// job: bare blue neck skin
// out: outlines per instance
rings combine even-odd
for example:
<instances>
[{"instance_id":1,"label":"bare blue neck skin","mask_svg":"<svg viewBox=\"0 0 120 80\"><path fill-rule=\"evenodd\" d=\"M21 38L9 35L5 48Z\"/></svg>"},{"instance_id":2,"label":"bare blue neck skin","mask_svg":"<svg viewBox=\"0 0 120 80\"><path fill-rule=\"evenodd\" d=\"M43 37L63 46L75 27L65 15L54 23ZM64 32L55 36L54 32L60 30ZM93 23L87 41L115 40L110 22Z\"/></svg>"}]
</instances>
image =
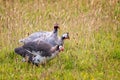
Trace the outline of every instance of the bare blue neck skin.
<instances>
[{"instance_id":1,"label":"bare blue neck skin","mask_svg":"<svg viewBox=\"0 0 120 80\"><path fill-rule=\"evenodd\" d=\"M57 34L58 30L58 27L54 27L54 31L53 32L55 35L56 37L58 33Z\"/></svg>"},{"instance_id":2,"label":"bare blue neck skin","mask_svg":"<svg viewBox=\"0 0 120 80\"><path fill-rule=\"evenodd\" d=\"M55 27L53 32L55 33L59 30L57 29L59 28Z\"/></svg>"}]
</instances>

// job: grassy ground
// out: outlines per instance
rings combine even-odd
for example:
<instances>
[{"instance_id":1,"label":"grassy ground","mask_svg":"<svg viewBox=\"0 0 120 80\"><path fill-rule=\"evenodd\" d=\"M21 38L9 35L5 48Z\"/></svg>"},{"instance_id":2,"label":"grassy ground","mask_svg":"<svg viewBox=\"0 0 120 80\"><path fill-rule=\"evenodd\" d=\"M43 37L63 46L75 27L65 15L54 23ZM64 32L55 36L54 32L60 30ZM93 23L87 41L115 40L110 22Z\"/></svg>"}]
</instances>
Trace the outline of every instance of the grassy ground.
<instances>
[{"instance_id":1,"label":"grassy ground","mask_svg":"<svg viewBox=\"0 0 120 80\"><path fill-rule=\"evenodd\" d=\"M27 80L120 80L120 1L118 0L0 0L0 80L22 80L20 79ZM60 26L59 35L62 35L62 33L69 32L70 34L70 40L66 40L65 43L65 51L60 53L60 55L51 61L47 63L48 64L44 67L41 66L39 67L34 66L31 64L21 62L22 58L14 53L14 48L19 46L22 44L19 44L18 40L27 36L32 33L37 31L44 30L48 31L53 30L53 25L57 22Z\"/></svg>"}]
</instances>

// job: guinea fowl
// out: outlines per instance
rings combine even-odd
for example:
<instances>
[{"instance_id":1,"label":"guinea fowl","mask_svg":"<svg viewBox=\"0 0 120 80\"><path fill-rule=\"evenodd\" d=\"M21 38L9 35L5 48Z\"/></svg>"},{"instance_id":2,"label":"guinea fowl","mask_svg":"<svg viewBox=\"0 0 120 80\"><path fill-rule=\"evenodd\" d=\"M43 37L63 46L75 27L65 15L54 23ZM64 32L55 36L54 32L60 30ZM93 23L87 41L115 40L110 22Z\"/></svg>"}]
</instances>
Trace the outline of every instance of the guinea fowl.
<instances>
[{"instance_id":1,"label":"guinea fowl","mask_svg":"<svg viewBox=\"0 0 120 80\"><path fill-rule=\"evenodd\" d=\"M25 58L27 61L32 63L38 66L40 64L42 64L47 63L45 62L55 57L61 50L59 47L59 45L55 45L54 47L47 43L43 41L39 41L41 42L29 42L20 47L14 49L16 50L14 50L15 52L16 53L21 56Z\"/></svg>"},{"instance_id":2,"label":"guinea fowl","mask_svg":"<svg viewBox=\"0 0 120 80\"><path fill-rule=\"evenodd\" d=\"M69 39L69 33L66 33L64 34L60 37L55 37L51 35L52 36L48 38L45 40L40 39L42 38L38 38L33 41L34 42L44 41L52 45L52 46L59 45L63 46L64 42L65 39ZM64 50L64 49L63 48L63 50Z\"/></svg>"},{"instance_id":3,"label":"guinea fowl","mask_svg":"<svg viewBox=\"0 0 120 80\"><path fill-rule=\"evenodd\" d=\"M26 38L19 40L19 42L26 44L26 43L31 42L38 38L42 40L45 40L51 37L52 36L55 38L57 38L58 32L58 28L59 28L58 24L55 24L54 26L54 30L50 32L46 31L41 31L33 33L29 36Z\"/></svg>"}]
</instances>

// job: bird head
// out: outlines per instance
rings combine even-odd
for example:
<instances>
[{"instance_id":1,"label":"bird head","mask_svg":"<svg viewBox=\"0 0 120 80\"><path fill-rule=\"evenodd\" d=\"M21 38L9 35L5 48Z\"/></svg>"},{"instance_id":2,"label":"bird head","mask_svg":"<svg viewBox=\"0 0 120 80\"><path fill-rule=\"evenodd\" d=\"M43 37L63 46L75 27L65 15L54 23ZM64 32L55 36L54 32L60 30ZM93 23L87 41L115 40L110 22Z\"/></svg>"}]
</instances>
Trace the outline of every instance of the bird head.
<instances>
[{"instance_id":1,"label":"bird head","mask_svg":"<svg viewBox=\"0 0 120 80\"><path fill-rule=\"evenodd\" d=\"M70 39L69 34L68 32L64 34L63 33L62 37L63 41L65 39Z\"/></svg>"}]
</instances>

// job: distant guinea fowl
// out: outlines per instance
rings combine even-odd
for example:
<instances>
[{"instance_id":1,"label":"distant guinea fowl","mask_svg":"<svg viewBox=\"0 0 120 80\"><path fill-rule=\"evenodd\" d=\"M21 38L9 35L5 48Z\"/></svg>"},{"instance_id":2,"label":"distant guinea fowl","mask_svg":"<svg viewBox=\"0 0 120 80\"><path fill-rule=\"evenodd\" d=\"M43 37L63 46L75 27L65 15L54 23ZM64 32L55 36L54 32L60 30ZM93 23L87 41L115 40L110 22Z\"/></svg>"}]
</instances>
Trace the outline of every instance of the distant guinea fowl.
<instances>
[{"instance_id":1,"label":"distant guinea fowl","mask_svg":"<svg viewBox=\"0 0 120 80\"><path fill-rule=\"evenodd\" d=\"M19 40L19 42L26 44L26 43L31 42L38 38L42 39L40 40L45 40L51 37L52 36L55 38L57 38L58 32L58 28L59 28L58 24L55 24L54 26L54 30L50 32L48 31L41 31L33 33L29 36L26 38Z\"/></svg>"},{"instance_id":2,"label":"distant guinea fowl","mask_svg":"<svg viewBox=\"0 0 120 80\"><path fill-rule=\"evenodd\" d=\"M16 53L21 56L27 59L27 61L32 63L38 66L40 64L45 64L46 62L47 61L55 57L61 50L59 47L61 46L57 45L53 47L49 44L43 41L39 41L41 42L29 42L20 47L14 49L16 50L14 50L15 52Z\"/></svg>"}]
</instances>

